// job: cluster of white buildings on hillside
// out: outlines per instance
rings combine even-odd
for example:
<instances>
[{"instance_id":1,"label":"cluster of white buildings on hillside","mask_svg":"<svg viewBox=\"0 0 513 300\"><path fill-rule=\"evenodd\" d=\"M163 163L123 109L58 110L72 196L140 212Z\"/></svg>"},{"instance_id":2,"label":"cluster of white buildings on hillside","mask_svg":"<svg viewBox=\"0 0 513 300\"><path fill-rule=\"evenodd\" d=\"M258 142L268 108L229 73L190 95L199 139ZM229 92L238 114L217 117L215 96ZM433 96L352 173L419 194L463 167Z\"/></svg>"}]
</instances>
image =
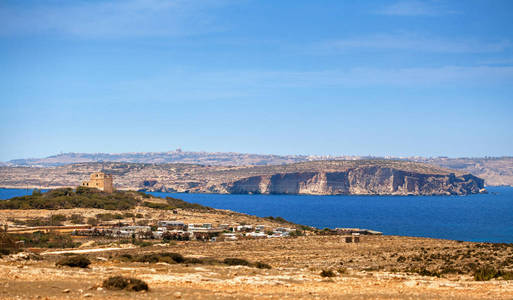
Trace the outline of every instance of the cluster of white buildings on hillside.
<instances>
[{"instance_id":1,"label":"cluster of white buildings on hillside","mask_svg":"<svg viewBox=\"0 0 513 300\"><path fill-rule=\"evenodd\" d=\"M121 226L99 227L88 229L74 231L72 234L86 236L105 236L121 238L129 238L177 240L199 240L204 241L233 240L255 238L271 238L286 237L297 233L295 228L281 227L271 228L270 226L260 225L221 224L214 228L211 223L191 224L187 224L181 221L173 220L168 221L162 220L155 226Z\"/></svg>"}]
</instances>

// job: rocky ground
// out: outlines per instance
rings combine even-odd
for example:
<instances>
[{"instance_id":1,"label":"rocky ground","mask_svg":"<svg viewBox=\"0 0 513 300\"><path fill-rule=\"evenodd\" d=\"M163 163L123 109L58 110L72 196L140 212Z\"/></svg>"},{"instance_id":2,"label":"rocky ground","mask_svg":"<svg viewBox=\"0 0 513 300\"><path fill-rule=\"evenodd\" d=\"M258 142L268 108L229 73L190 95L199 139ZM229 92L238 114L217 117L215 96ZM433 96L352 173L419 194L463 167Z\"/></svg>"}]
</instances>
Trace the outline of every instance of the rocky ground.
<instances>
[{"instance_id":1,"label":"rocky ground","mask_svg":"<svg viewBox=\"0 0 513 300\"><path fill-rule=\"evenodd\" d=\"M513 299L513 281L501 280L477 281L462 267L472 262L483 263L510 268L513 255L513 248L509 245L499 245L418 238L387 236L363 236L360 244L347 244L341 236L307 236L295 238L269 239L223 242L178 242L148 247L86 253L93 263L87 268L56 267L55 263L64 254L41 253L42 260L23 259L23 254L4 256L0 263L0 299L124 299L128 298L143 299L341 299ZM180 264L128 262L121 259L121 253L134 255L151 252L176 252L188 257L223 259L230 256L269 264L273 269L261 269L243 266L228 266L220 264ZM103 280L113 275L124 275L138 278L146 281L151 289L147 292L110 291L101 287ZM440 271L448 256L463 274L452 273L424 276L409 270L422 266L432 271ZM334 277L320 277L321 270L332 270Z\"/></svg>"}]
</instances>

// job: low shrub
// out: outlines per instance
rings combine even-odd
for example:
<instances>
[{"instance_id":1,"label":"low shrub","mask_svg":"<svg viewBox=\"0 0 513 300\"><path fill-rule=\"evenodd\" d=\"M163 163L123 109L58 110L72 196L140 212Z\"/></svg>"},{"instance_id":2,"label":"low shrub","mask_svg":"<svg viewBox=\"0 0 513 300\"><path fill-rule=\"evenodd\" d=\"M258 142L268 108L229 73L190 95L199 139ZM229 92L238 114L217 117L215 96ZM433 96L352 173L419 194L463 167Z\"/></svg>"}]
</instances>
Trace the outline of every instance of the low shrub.
<instances>
[{"instance_id":1,"label":"low shrub","mask_svg":"<svg viewBox=\"0 0 513 300\"><path fill-rule=\"evenodd\" d=\"M200 211L205 211L214 210L210 207L205 206L195 203L191 203L180 199L169 197L164 198L167 200L169 206L174 209L174 208L187 209L194 209Z\"/></svg>"},{"instance_id":2,"label":"low shrub","mask_svg":"<svg viewBox=\"0 0 513 300\"><path fill-rule=\"evenodd\" d=\"M498 274L499 277L504 280L513 280L513 271L499 271Z\"/></svg>"},{"instance_id":3,"label":"low shrub","mask_svg":"<svg viewBox=\"0 0 513 300\"><path fill-rule=\"evenodd\" d=\"M55 215L51 215L49 219L50 225L53 226L58 226L62 225L62 222L64 222L68 219L67 218L65 215L61 214L57 214Z\"/></svg>"},{"instance_id":4,"label":"low shrub","mask_svg":"<svg viewBox=\"0 0 513 300\"><path fill-rule=\"evenodd\" d=\"M253 265L257 268L262 269L271 269L272 267L268 264L258 261Z\"/></svg>"},{"instance_id":5,"label":"low shrub","mask_svg":"<svg viewBox=\"0 0 513 300\"><path fill-rule=\"evenodd\" d=\"M498 274L497 270L494 268L490 266L482 266L475 270L474 275L474 279L477 281L487 281L497 276Z\"/></svg>"},{"instance_id":6,"label":"low shrub","mask_svg":"<svg viewBox=\"0 0 513 300\"><path fill-rule=\"evenodd\" d=\"M87 268L91 263L91 262L87 257L80 255L76 255L78 256L72 256L63 258L56 263L56 265L61 266L78 267L83 268Z\"/></svg>"},{"instance_id":7,"label":"low shrub","mask_svg":"<svg viewBox=\"0 0 513 300\"><path fill-rule=\"evenodd\" d=\"M251 266L251 263L248 261L244 259L236 258L227 258L223 260L223 263L227 265L234 266L238 265L247 266Z\"/></svg>"},{"instance_id":8,"label":"low shrub","mask_svg":"<svg viewBox=\"0 0 513 300\"><path fill-rule=\"evenodd\" d=\"M6 248L0 248L0 257L2 257L4 255L9 255L13 253L14 253L14 249Z\"/></svg>"},{"instance_id":9,"label":"low shrub","mask_svg":"<svg viewBox=\"0 0 513 300\"><path fill-rule=\"evenodd\" d=\"M103 282L102 286L107 289L112 290L118 290L139 291L148 291L148 285L144 281L134 278L125 277L121 276L113 276L115 277L110 277Z\"/></svg>"},{"instance_id":10,"label":"low shrub","mask_svg":"<svg viewBox=\"0 0 513 300\"><path fill-rule=\"evenodd\" d=\"M439 272L435 271L431 271L425 268L421 268L423 269L416 270L416 274L417 273L422 276L429 276L436 277L440 277L441 274Z\"/></svg>"},{"instance_id":11,"label":"low shrub","mask_svg":"<svg viewBox=\"0 0 513 300\"><path fill-rule=\"evenodd\" d=\"M115 214L109 213L99 213L101 214L96 214L96 219L100 220L101 221L111 221L115 219Z\"/></svg>"},{"instance_id":12,"label":"low shrub","mask_svg":"<svg viewBox=\"0 0 513 300\"><path fill-rule=\"evenodd\" d=\"M193 257L189 257L184 259L184 263L191 264L203 264L206 262L202 259Z\"/></svg>"},{"instance_id":13,"label":"low shrub","mask_svg":"<svg viewBox=\"0 0 513 300\"><path fill-rule=\"evenodd\" d=\"M270 216L266 217L263 218L280 223L287 224L295 224L279 216L276 217Z\"/></svg>"},{"instance_id":14,"label":"low shrub","mask_svg":"<svg viewBox=\"0 0 513 300\"><path fill-rule=\"evenodd\" d=\"M123 253L125 254L121 254L117 257L121 260L124 261L133 261L134 259L132 255L127 253Z\"/></svg>"},{"instance_id":15,"label":"low shrub","mask_svg":"<svg viewBox=\"0 0 513 300\"><path fill-rule=\"evenodd\" d=\"M72 224L84 224L85 220L83 216L79 214L72 214L69 219Z\"/></svg>"},{"instance_id":16,"label":"low shrub","mask_svg":"<svg viewBox=\"0 0 513 300\"><path fill-rule=\"evenodd\" d=\"M153 253L145 254L141 256L135 258L134 260L138 262L142 262L155 263L159 262L172 263L182 263L186 260L185 259L181 254L169 252L166 252L162 253Z\"/></svg>"},{"instance_id":17,"label":"low shrub","mask_svg":"<svg viewBox=\"0 0 513 300\"><path fill-rule=\"evenodd\" d=\"M330 270L322 270L320 274L321 277L336 277L336 275L334 271Z\"/></svg>"},{"instance_id":18,"label":"low shrub","mask_svg":"<svg viewBox=\"0 0 513 300\"><path fill-rule=\"evenodd\" d=\"M74 242L70 235L61 234L52 232L46 233L41 231L38 231L31 233L9 234L14 241L23 241L24 248L25 247L50 248L72 248L77 247L81 243Z\"/></svg>"},{"instance_id":19,"label":"low shrub","mask_svg":"<svg viewBox=\"0 0 513 300\"><path fill-rule=\"evenodd\" d=\"M153 245L154 244L150 242L137 239L133 239L132 242L132 244L140 247L148 247Z\"/></svg>"},{"instance_id":20,"label":"low shrub","mask_svg":"<svg viewBox=\"0 0 513 300\"><path fill-rule=\"evenodd\" d=\"M98 223L98 219L91 217L87 219L87 224L92 225L90 226L94 226L98 225L99 221Z\"/></svg>"}]
</instances>

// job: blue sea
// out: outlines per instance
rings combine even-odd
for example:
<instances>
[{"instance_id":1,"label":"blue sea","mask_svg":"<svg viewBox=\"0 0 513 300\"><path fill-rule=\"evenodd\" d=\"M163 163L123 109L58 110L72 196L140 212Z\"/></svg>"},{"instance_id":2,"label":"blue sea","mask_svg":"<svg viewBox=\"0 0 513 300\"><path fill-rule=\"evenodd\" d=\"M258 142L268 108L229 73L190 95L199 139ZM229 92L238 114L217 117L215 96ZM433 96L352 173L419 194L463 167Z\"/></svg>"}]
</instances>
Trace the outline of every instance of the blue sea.
<instances>
[{"instance_id":1,"label":"blue sea","mask_svg":"<svg viewBox=\"0 0 513 300\"><path fill-rule=\"evenodd\" d=\"M150 194L162 197L169 196L216 208L225 209L260 216L279 216L293 222L322 228L349 227L364 228L380 231L388 235L397 235L427 237L469 241L513 243L513 187L489 187L489 194L462 196L327 196L283 195L241 195L162 193L155 192ZM31 190L17 189L0 189L0 199L29 194Z\"/></svg>"}]
</instances>

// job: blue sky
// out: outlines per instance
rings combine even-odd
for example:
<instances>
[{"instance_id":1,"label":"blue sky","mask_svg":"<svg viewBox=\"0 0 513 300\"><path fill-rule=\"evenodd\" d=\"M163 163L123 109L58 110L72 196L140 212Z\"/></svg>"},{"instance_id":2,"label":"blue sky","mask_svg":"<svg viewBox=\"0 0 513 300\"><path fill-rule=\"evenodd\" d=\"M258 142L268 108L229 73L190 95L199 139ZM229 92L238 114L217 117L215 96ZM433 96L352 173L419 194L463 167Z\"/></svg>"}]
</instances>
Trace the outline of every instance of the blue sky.
<instances>
[{"instance_id":1,"label":"blue sky","mask_svg":"<svg viewBox=\"0 0 513 300\"><path fill-rule=\"evenodd\" d=\"M166 151L174 149L284 154L430 156L490 156L513 155L513 1L343 1L207 0L201 1L159 0L95 1L0 1L0 161L18 158L47 156L61 152L111 152Z\"/></svg>"}]
</instances>

